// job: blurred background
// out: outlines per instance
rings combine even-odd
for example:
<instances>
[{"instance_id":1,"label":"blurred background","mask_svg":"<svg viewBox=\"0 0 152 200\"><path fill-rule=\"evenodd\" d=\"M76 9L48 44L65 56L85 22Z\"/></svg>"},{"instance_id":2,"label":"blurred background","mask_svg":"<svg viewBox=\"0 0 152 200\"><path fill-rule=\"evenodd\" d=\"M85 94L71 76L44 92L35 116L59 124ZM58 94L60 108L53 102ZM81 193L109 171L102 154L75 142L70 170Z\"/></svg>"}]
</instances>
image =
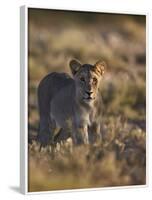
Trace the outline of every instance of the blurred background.
<instances>
[{"instance_id":1,"label":"blurred background","mask_svg":"<svg viewBox=\"0 0 152 200\"><path fill-rule=\"evenodd\" d=\"M29 131L29 191L37 191L57 189L64 189L111 186L134 185L145 184L146 156L146 56L146 17L137 15L112 14L49 10L41 9L31 9L30 7L28 17L28 56L29 78L29 117L28 121ZM39 83L44 76L51 72L66 72L70 74L69 65L69 61L74 58L79 59L81 63L88 63L93 64L101 58L107 63L107 67L105 75L103 79L100 92L102 96L104 105L103 128L102 127L103 140L102 145L95 147L82 147L74 150L68 143L61 146L59 150L55 153L55 157L51 158L51 153L46 149L42 152L38 152L39 146L33 139L37 134L39 118L37 103L37 88Z\"/></svg>"}]
</instances>

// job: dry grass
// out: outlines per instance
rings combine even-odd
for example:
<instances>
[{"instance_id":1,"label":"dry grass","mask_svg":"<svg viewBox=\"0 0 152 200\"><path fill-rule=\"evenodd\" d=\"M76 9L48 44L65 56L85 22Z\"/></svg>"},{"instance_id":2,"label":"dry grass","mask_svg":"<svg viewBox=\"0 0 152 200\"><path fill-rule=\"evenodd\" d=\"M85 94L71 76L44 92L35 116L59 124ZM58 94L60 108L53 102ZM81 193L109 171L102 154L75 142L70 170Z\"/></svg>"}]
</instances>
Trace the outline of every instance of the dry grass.
<instances>
[{"instance_id":1,"label":"dry grass","mask_svg":"<svg viewBox=\"0 0 152 200\"><path fill-rule=\"evenodd\" d=\"M65 14L64 12L57 14L47 11L40 10L35 11L31 9L29 16L29 136L37 134L38 122L39 118L37 104L37 87L39 82L46 74L54 71L70 73L68 63L71 58L76 58L82 61L82 63L95 63L98 59L103 58L107 63L107 70L101 86L101 93L104 103L103 125L102 130L103 140L101 144L97 146L89 146L73 147L69 141L59 146L53 155L50 148L46 148L39 152L39 145L34 141L29 144L29 191L43 191L61 189L84 188L96 187L117 186L145 184L146 170L146 141L145 114L146 110L145 77L146 72L145 55L145 18L140 16L112 15L108 15L104 14L91 17L86 13L85 15L72 13Z\"/></svg>"},{"instance_id":2,"label":"dry grass","mask_svg":"<svg viewBox=\"0 0 152 200\"><path fill-rule=\"evenodd\" d=\"M61 146L57 146L56 152L53 154L50 148L45 148L39 153L39 145L35 142L29 145L29 191L35 191L63 189L85 188L98 187L113 186L117 186L136 185L145 184L145 168L146 164L145 155L146 151L145 144L145 132L141 129L128 124L118 117L114 117L116 118L109 119L104 128L105 133L102 144L93 146L89 146L73 147L70 141L66 142L65 144L61 144Z\"/></svg>"}]
</instances>

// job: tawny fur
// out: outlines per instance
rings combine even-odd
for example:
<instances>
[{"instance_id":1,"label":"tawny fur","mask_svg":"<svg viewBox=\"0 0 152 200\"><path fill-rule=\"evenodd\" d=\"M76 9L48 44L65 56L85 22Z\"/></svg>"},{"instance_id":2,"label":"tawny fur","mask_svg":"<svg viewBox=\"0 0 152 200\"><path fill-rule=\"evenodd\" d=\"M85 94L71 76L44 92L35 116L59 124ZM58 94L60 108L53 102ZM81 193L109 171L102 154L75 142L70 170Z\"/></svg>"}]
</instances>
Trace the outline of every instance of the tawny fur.
<instances>
[{"instance_id":1,"label":"tawny fur","mask_svg":"<svg viewBox=\"0 0 152 200\"><path fill-rule=\"evenodd\" d=\"M99 92L99 89L102 77L104 73L105 63L100 61L99 61L94 65L87 64L81 65L77 60L73 60L70 62L70 66L73 76L73 78L67 74L63 73L52 73L46 76L40 83L38 89L38 97L40 120L40 124L39 128L38 139L42 144L42 145L46 145L49 141L53 142L57 142L62 140L66 140L70 136L72 139L74 144L85 144L97 142L101 140L101 119L102 107L101 96Z\"/></svg>"}]
</instances>

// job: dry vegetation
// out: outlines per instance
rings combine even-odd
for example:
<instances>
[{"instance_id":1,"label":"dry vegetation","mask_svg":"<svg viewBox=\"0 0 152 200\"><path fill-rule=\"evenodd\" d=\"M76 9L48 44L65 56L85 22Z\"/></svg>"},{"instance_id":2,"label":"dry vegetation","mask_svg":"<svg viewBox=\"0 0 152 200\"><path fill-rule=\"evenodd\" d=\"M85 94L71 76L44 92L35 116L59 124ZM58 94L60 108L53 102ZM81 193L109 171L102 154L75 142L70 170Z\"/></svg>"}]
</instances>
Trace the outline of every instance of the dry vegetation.
<instances>
[{"instance_id":1,"label":"dry vegetation","mask_svg":"<svg viewBox=\"0 0 152 200\"><path fill-rule=\"evenodd\" d=\"M42 191L62 189L87 188L92 187L119 186L134 185L145 184L146 170L146 101L146 88L145 81L146 77L145 40L145 17L137 16L96 14L90 15L86 13L84 14L57 12L30 9L29 16L29 191ZM76 58L85 63L94 63L101 58L107 62L107 70L101 86L101 93L104 104L104 110L102 131L103 139L101 144L90 146L72 147L70 140L57 146L56 150L53 154L50 147L45 148L39 153L39 144L31 138L37 134L39 115L38 117L37 98L37 87L40 81L46 74L54 71L70 73L68 63L71 58Z\"/></svg>"}]
</instances>

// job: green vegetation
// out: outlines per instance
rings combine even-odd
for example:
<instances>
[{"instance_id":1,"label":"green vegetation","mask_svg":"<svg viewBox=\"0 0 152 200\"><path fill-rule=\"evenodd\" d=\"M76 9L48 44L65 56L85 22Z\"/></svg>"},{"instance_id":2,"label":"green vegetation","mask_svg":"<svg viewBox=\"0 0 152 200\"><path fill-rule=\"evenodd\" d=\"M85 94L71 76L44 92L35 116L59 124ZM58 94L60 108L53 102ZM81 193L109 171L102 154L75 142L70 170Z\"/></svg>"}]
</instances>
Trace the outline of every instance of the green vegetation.
<instances>
[{"instance_id":1,"label":"green vegetation","mask_svg":"<svg viewBox=\"0 0 152 200\"><path fill-rule=\"evenodd\" d=\"M102 14L95 14L89 15L88 13L64 12L55 12L47 10L36 10L30 9L29 14L29 139L37 134L38 124L39 120L37 102L37 87L41 79L47 74L54 71L70 73L68 63L71 58L76 58L83 63L94 63L101 58L107 62L107 69L102 83L100 92L102 96L104 104L104 110L102 131L103 139L101 144L90 146L72 147L70 140L65 143L58 145L56 150L53 154L50 147L45 148L39 153L39 144L36 142L29 143L29 191L42 191L62 189L87 188L93 187L118 186L134 185L145 184L146 170L146 58L145 47L146 43L145 36L145 16Z\"/></svg>"}]
</instances>

